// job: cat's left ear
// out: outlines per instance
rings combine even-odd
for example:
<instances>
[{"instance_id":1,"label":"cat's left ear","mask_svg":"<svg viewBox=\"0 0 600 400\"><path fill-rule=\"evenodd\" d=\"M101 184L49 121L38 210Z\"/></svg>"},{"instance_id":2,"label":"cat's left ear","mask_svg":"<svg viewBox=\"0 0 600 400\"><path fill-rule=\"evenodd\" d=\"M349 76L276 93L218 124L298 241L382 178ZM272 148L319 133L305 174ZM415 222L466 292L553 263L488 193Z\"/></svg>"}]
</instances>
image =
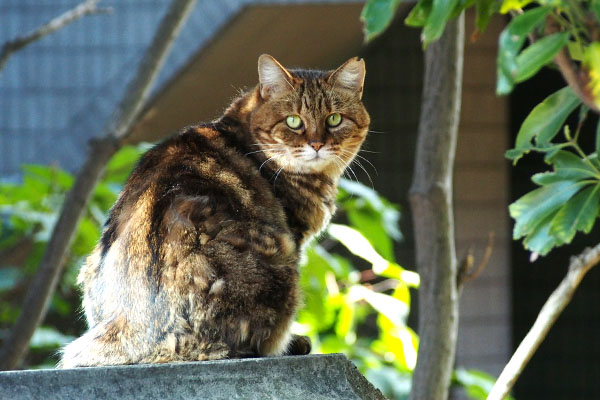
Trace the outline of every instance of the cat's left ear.
<instances>
[{"instance_id":1,"label":"cat's left ear","mask_svg":"<svg viewBox=\"0 0 600 400\"><path fill-rule=\"evenodd\" d=\"M290 73L276 60L271 56L263 53L258 60L258 69L261 97L266 100L272 96L276 96L281 95L291 90L294 90L294 79Z\"/></svg>"},{"instance_id":2,"label":"cat's left ear","mask_svg":"<svg viewBox=\"0 0 600 400\"><path fill-rule=\"evenodd\" d=\"M347 61L330 75L327 82L334 84L336 87L340 87L356 91L358 94L359 98L362 98L363 89L366 70L364 60L357 57L354 57Z\"/></svg>"}]
</instances>

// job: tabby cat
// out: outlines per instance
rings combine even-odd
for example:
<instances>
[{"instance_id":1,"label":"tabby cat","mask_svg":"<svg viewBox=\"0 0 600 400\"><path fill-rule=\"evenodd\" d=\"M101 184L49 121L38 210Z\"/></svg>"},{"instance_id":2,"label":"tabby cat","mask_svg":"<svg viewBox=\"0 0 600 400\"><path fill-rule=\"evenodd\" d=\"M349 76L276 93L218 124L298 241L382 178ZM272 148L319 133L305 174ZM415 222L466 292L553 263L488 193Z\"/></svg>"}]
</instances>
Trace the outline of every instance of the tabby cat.
<instances>
[{"instance_id":1,"label":"tabby cat","mask_svg":"<svg viewBox=\"0 0 600 400\"><path fill-rule=\"evenodd\" d=\"M353 57L335 71L287 70L268 54L258 59L259 85L234 101L218 121L190 127L157 145L143 156L129 178L106 223L101 240L82 268L79 278L84 293L83 304L90 330L64 348L60 368L87 366L203 360L310 353L310 341L306 337L291 335L289 331L299 302L298 264L303 246L326 226L335 210L336 185L345 168L354 158L367 134L369 117L361 101L365 71L364 61Z\"/></svg>"}]
</instances>

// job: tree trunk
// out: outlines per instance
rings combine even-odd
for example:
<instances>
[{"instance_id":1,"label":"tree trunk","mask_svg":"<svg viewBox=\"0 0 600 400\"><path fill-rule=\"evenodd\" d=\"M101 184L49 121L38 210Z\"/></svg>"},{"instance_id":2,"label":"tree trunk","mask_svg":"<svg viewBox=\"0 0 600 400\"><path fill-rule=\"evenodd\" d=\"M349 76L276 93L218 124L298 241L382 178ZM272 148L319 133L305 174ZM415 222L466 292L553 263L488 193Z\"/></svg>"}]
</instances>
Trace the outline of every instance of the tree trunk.
<instances>
[{"instance_id":1,"label":"tree trunk","mask_svg":"<svg viewBox=\"0 0 600 400\"><path fill-rule=\"evenodd\" d=\"M27 295L18 320L0 349L0 370L16 369L27 349L33 333L45 317L50 299L56 288L68 250L92 192L103 173L106 165L110 158L120 147L123 139L128 135L134 122L147 99L150 90L176 36L195 5L196 0L174 0L157 30L151 44L147 50L134 79L128 88L113 120L109 125L102 139L95 141L89 155L64 203L58 220Z\"/></svg>"},{"instance_id":2,"label":"tree trunk","mask_svg":"<svg viewBox=\"0 0 600 400\"><path fill-rule=\"evenodd\" d=\"M464 33L464 15L449 21L441 38L425 50L425 73L413 183L410 192L410 198L415 233L417 264L421 279L419 294L419 330L420 340L417 363L412 380L411 399L436 400L447 398L455 358L458 322L457 264L455 250L452 190L453 170L460 109L463 61Z\"/></svg>"}]
</instances>

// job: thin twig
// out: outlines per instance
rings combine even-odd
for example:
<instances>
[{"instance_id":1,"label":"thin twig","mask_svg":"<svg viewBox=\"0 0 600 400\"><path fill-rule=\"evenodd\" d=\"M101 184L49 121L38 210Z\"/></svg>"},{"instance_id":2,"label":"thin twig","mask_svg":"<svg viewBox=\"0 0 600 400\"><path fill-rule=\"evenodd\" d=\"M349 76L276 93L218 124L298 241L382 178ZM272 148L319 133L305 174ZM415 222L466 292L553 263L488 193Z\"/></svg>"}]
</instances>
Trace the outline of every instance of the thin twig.
<instances>
[{"instance_id":1,"label":"thin twig","mask_svg":"<svg viewBox=\"0 0 600 400\"><path fill-rule=\"evenodd\" d=\"M596 112L600 112L600 110L596 104L589 85L590 81L588 72L584 69L577 66L571 59L568 53L567 47L566 46L555 56L554 61L567 83L573 90L582 102L592 110ZM561 31L560 27L556 21L552 18L548 17L546 21L546 34L550 35Z\"/></svg>"},{"instance_id":2,"label":"thin twig","mask_svg":"<svg viewBox=\"0 0 600 400\"><path fill-rule=\"evenodd\" d=\"M505 367L488 396L487 400L500 400L506 397L514 385L516 381L533 355L545 338L548 332L569 302L586 273L600 262L600 243L593 248L587 248L578 256L571 259L567 274L543 306L535 322Z\"/></svg>"},{"instance_id":3,"label":"thin twig","mask_svg":"<svg viewBox=\"0 0 600 400\"><path fill-rule=\"evenodd\" d=\"M196 0L173 0L169 9L162 20L132 82L128 88L119 107L119 112L115 118L118 123L109 124L109 128L100 139L93 141L87 160L78 175L73 186L63 204L60 215L27 295L18 320L0 349L0 370L14 369L19 363L35 330L45 317L51 296L55 290L64 262L65 257L72 241L86 205L111 156L120 148L124 139L131 133L131 129L142 107L175 38L195 5Z\"/></svg>"},{"instance_id":4,"label":"thin twig","mask_svg":"<svg viewBox=\"0 0 600 400\"><path fill-rule=\"evenodd\" d=\"M477 267L474 267L475 263L475 259L473 253L473 247L469 248L467 254L462 262L458 272L457 281L458 288L460 289L469 281L477 278L485 268L489 262L492 252L494 244L494 232L490 232L488 236L488 241L483 255Z\"/></svg>"},{"instance_id":5,"label":"thin twig","mask_svg":"<svg viewBox=\"0 0 600 400\"><path fill-rule=\"evenodd\" d=\"M63 28L74 21L86 15L112 12L111 8L98 8L97 3L101 0L86 0L74 8L67 11L61 15L53 19L44 25L29 33L4 43L0 52L0 71L4 68L10 56L21 49L45 36Z\"/></svg>"}]
</instances>

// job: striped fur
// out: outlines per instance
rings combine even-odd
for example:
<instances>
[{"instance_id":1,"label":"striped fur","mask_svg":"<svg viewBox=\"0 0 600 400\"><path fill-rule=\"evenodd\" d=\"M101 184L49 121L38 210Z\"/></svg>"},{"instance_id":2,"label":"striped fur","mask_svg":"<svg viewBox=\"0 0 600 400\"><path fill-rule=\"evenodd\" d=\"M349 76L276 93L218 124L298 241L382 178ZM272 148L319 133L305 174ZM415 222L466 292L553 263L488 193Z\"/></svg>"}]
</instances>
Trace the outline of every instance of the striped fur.
<instances>
[{"instance_id":1,"label":"striped fur","mask_svg":"<svg viewBox=\"0 0 600 400\"><path fill-rule=\"evenodd\" d=\"M306 354L311 350L308 338L290 335L289 330L299 303L297 264L304 244L325 227L335 210L336 185L347 164L351 162L366 136L369 118L361 102L364 62L352 58L338 70L327 72L285 69L269 56L259 58L259 85L233 102L220 120L187 128L156 146L143 156L129 178L106 223L101 240L82 268L79 278L84 293L83 304L90 329L64 349L60 368L87 366L201 360L287 354ZM303 120L303 129L291 130L284 121L289 114L298 114ZM338 127L328 129L325 120L331 112L340 113L344 118ZM310 143L321 142L323 148L315 150Z\"/></svg>"}]
</instances>

